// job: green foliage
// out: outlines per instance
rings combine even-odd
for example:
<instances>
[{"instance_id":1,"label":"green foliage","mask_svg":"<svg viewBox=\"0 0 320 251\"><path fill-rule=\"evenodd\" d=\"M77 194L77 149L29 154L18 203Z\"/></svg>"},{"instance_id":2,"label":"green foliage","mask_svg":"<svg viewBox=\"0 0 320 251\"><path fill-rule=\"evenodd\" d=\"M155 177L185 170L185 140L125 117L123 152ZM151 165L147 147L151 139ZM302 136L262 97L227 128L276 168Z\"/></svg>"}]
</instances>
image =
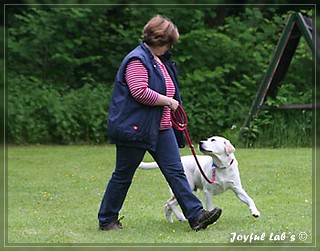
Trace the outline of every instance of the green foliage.
<instances>
[{"instance_id":1,"label":"green foliage","mask_svg":"<svg viewBox=\"0 0 320 251\"><path fill-rule=\"evenodd\" d=\"M313 134L313 116L312 112L305 110L272 110L268 111L262 111L259 115L252 120L248 127L244 127L241 133L242 135L242 144L244 140L245 147L268 147L277 148L286 146L287 147L294 147L298 145L312 147L313 140L312 136Z\"/></svg>"},{"instance_id":2,"label":"green foliage","mask_svg":"<svg viewBox=\"0 0 320 251\"><path fill-rule=\"evenodd\" d=\"M189 118L189 131L194 141L215 134L229 134L233 137L239 131L266 70L289 13L282 14L277 8L226 8L210 6L195 8L168 6L129 7L118 5L87 7L7 8L6 16L8 25L7 38L7 59L6 64L8 84L8 127L9 141L13 143L55 143L106 142L107 138L105 131L108 107L115 75L123 57L139 43L142 29L145 22L154 15L159 13L168 16L177 24L180 34L180 41L173 49L174 57L179 69L179 77L184 106ZM299 46L291 65L292 69L286 76L280 89L278 99L269 101L280 105L285 102L310 103L312 92L312 56L304 41ZM254 145L253 138L261 130L256 124L249 134L246 145ZM284 116L283 126L289 123Z\"/></svg>"},{"instance_id":3,"label":"green foliage","mask_svg":"<svg viewBox=\"0 0 320 251\"><path fill-rule=\"evenodd\" d=\"M201 29L191 31L180 38L184 49L178 52L178 65L182 65L181 88L185 106L190 119L190 131L196 138L203 135L218 134L226 133L228 129L234 126L240 127L246 116L256 92L266 70L273 51L280 35L287 16L280 17L275 16L273 21L264 18L260 10L252 8L246 9L243 15L227 17L225 25L220 26L216 29L208 30L204 33ZM303 74L300 66L301 75L296 77L294 72L289 72L288 85L305 88L308 81L304 81L304 86L299 79L307 74L309 81L312 76L312 66ZM308 64L312 63L311 54L306 52L308 48L305 43L297 53L304 59L308 55ZM281 96L291 99L297 95L295 88L285 93L279 92ZM257 123L250 130L247 141L251 142L254 138L254 132L258 130ZM300 92L310 103L311 97L309 90ZM299 55L294 63L295 69L299 60ZM297 96L296 100L302 102L301 98ZM284 89L288 89L284 83ZM193 62L201 62L196 64Z\"/></svg>"},{"instance_id":4,"label":"green foliage","mask_svg":"<svg viewBox=\"0 0 320 251\"><path fill-rule=\"evenodd\" d=\"M100 143L106 141L106 126L108 102L110 98L110 93L104 85L97 84L93 87L88 84L79 89L70 91L63 95L53 88L41 84L39 80L35 79L31 79L11 78L18 83L13 82L9 87L8 96L8 133L9 140L16 143L74 143L89 142Z\"/></svg>"},{"instance_id":5,"label":"green foliage","mask_svg":"<svg viewBox=\"0 0 320 251\"><path fill-rule=\"evenodd\" d=\"M21 73L26 75L32 73L33 76L38 78L44 85L54 84L56 88L64 90L71 88L81 87L85 82L86 78L90 77L92 79L103 82L103 79L101 71L105 72L106 62L103 48L108 38L104 34L104 28L108 23L106 10L102 9L78 8L51 8L47 9L33 8L28 8L21 14L16 14L9 18L10 26L9 30L8 47L10 53L8 63L10 72ZM95 18L97 14L100 18Z\"/></svg>"}]
</instances>

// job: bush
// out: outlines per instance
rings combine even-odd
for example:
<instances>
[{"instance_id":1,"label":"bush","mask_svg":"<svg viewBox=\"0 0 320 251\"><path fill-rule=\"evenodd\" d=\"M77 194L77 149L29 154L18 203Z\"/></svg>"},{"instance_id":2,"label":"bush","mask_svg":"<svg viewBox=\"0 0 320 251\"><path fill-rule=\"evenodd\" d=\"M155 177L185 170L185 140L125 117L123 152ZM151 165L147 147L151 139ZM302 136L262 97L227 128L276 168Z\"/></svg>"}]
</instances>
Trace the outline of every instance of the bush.
<instances>
[{"instance_id":1,"label":"bush","mask_svg":"<svg viewBox=\"0 0 320 251\"><path fill-rule=\"evenodd\" d=\"M269 111L263 111L259 116L254 118L247 128L246 126L242 132L243 136L240 144L246 147L269 147L273 148L302 146L305 147L312 147L313 143L312 134L313 136L313 115L311 111L303 110L271 110Z\"/></svg>"},{"instance_id":2,"label":"bush","mask_svg":"<svg viewBox=\"0 0 320 251\"><path fill-rule=\"evenodd\" d=\"M130 8L116 5L103 8L30 8L20 9L9 7L6 12L8 49L6 66L8 83L8 140L13 143L61 143L66 144L86 142L98 143L107 142L106 127L108 105L116 72L123 57L139 43L141 31L146 21L155 14L163 14L171 18L179 27L180 41L173 49L173 60L178 64L180 87L185 109L189 118L189 131L194 141L212 135L228 135L233 138L238 133L255 97L256 92L267 68L273 52L290 13L283 14L275 8L226 8L211 6L195 8ZM293 70L288 72L279 94L281 98L272 101L280 104L285 101L299 103L306 102L311 103L312 65L312 56L306 44L302 42L296 53L291 66ZM251 142L257 131L262 132L262 128L258 127L258 123L249 128L247 142ZM284 115L281 124L285 129L291 118ZM300 123L310 123L307 118ZM265 121L264 115L257 120ZM307 129L310 124L303 124Z\"/></svg>"},{"instance_id":3,"label":"bush","mask_svg":"<svg viewBox=\"0 0 320 251\"><path fill-rule=\"evenodd\" d=\"M9 142L14 143L58 143L66 144L86 142L98 143L107 142L106 131L109 97L110 92L105 85L97 84L93 87L88 84L79 89L73 90L63 95L56 90L43 85L36 79L19 79L12 80L18 82L9 86L8 105L8 134Z\"/></svg>"}]
</instances>

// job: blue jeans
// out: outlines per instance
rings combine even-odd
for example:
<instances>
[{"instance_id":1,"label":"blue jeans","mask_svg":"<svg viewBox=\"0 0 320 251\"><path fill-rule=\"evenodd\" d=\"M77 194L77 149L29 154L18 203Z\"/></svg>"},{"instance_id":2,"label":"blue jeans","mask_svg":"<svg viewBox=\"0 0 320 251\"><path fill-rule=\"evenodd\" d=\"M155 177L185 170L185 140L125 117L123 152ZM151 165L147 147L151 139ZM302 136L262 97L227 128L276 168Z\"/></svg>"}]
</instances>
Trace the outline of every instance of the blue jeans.
<instances>
[{"instance_id":1,"label":"blue jeans","mask_svg":"<svg viewBox=\"0 0 320 251\"><path fill-rule=\"evenodd\" d=\"M202 204L199 199L195 196L190 188L181 163L179 148L176 141L173 129L166 130L160 131L156 151L149 151L149 152L159 166L161 171L176 197L181 208L185 216L188 220L190 225L196 222L203 208ZM131 147L126 147L117 145L116 166L107 186L104 196L102 200L98 216L100 227L118 218L119 213L124 201L136 170L143 158L146 152L146 149Z\"/></svg>"}]
</instances>

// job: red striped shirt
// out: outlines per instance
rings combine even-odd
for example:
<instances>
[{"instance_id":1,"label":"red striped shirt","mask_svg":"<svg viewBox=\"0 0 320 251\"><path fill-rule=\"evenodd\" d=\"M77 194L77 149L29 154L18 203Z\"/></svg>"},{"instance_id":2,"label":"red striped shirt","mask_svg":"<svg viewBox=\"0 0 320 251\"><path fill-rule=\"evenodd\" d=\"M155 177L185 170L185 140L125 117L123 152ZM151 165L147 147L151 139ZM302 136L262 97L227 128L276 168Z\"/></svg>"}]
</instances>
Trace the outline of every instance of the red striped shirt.
<instances>
[{"instance_id":1,"label":"red striped shirt","mask_svg":"<svg viewBox=\"0 0 320 251\"><path fill-rule=\"evenodd\" d=\"M126 69L125 78L131 93L131 94L137 101L150 106L154 106L160 94L153 90L148 87L148 74L147 70L140 60L136 59L132 59L128 64ZM157 64L160 68L163 74L165 80L166 86L166 96L172 98L173 98L175 93L175 89L174 84L163 63L157 60ZM164 108L160 124L160 130L170 129L172 125L171 120L171 111L168 106L164 106Z\"/></svg>"},{"instance_id":2,"label":"red striped shirt","mask_svg":"<svg viewBox=\"0 0 320 251\"><path fill-rule=\"evenodd\" d=\"M153 90L148 87L148 74L147 70L141 62L140 60L136 59L134 59L128 63L125 74L125 78L129 88L132 96L139 102L143 103L143 104L151 106L155 105L156 102L159 94Z\"/></svg>"},{"instance_id":3,"label":"red striped shirt","mask_svg":"<svg viewBox=\"0 0 320 251\"><path fill-rule=\"evenodd\" d=\"M173 98L175 93L175 87L173 82L165 66L160 60L156 60L158 65L159 65L164 77L166 85L166 96L170 98ZM171 116L171 110L168 106L164 106L164 108L161 120L160 126L160 130L163 130L168 129L172 127Z\"/></svg>"}]
</instances>

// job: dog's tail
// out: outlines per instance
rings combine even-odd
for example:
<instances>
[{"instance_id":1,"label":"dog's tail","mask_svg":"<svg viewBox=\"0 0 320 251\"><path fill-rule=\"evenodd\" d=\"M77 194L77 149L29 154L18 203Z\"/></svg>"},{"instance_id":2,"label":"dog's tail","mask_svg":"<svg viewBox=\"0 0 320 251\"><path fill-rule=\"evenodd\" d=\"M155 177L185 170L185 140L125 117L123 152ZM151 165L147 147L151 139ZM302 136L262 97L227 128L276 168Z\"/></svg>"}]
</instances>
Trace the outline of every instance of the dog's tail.
<instances>
[{"instance_id":1,"label":"dog's tail","mask_svg":"<svg viewBox=\"0 0 320 251\"><path fill-rule=\"evenodd\" d=\"M139 166L139 168L144 169L154 169L159 168L159 167L156 162L141 162Z\"/></svg>"}]
</instances>

